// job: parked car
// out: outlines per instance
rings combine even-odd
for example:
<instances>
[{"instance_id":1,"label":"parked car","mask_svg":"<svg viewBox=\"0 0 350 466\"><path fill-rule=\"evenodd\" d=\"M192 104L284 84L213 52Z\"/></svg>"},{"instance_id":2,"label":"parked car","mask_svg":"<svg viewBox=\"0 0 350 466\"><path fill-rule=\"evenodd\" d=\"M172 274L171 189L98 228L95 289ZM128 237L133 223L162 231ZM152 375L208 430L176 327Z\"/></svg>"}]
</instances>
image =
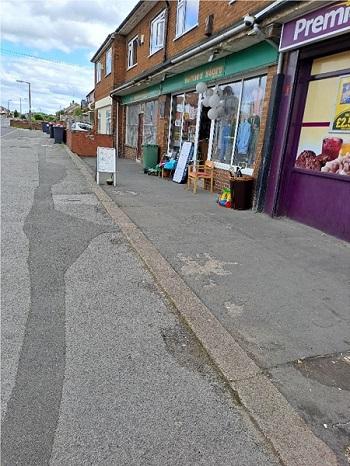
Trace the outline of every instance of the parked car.
<instances>
[{"instance_id":1,"label":"parked car","mask_svg":"<svg viewBox=\"0 0 350 466\"><path fill-rule=\"evenodd\" d=\"M72 124L71 129L71 130L78 131L90 131L94 128L93 127L91 124L83 122L76 122Z\"/></svg>"}]
</instances>

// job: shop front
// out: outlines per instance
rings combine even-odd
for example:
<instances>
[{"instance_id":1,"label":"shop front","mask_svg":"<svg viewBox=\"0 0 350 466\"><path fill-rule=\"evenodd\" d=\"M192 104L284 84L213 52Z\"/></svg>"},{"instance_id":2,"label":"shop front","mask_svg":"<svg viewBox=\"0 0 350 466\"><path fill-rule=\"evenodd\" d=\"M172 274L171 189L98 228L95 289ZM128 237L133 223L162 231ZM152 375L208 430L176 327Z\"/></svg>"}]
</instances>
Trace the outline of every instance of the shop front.
<instances>
[{"instance_id":1,"label":"shop front","mask_svg":"<svg viewBox=\"0 0 350 466\"><path fill-rule=\"evenodd\" d=\"M343 239L350 240L350 205L348 201L350 192L350 7L342 1L309 13L285 24L282 32L280 50L285 54L285 84L279 114L279 120L276 131L276 138L265 207L265 211L274 215L284 215Z\"/></svg>"},{"instance_id":2,"label":"shop front","mask_svg":"<svg viewBox=\"0 0 350 466\"><path fill-rule=\"evenodd\" d=\"M273 45L263 42L214 62L166 80L163 85L162 92L171 92L168 140L168 154L177 155L185 141L191 142L194 147L194 158L201 161L212 160L215 166L215 183L216 191L229 186L229 170L242 169L242 173L257 176L264 133L265 119L270 96L267 81L271 81L275 73L275 64L277 60L277 53ZM220 97L221 114L214 118L210 115L210 107L204 94L196 92L196 84L205 82L210 93L216 92Z\"/></svg>"},{"instance_id":3,"label":"shop front","mask_svg":"<svg viewBox=\"0 0 350 466\"><path fill-rule=\"evenodd\" d=\"M159 89L157 87L123 98L125 120L124 151L124 156L140 161L142 157L142 146L145 144L157 144L158 114L158 101Z\"/></svg>"},{"instance_id":4,"label":"shop front","mask_svg":"<svg viewBox=\"0 0 350 466\"><path fill-rule=\"evenodd\" d=\"M215 189L219 190L229 186L229 170L241 167L243 173L256 176L259 166L266 114L270 96L268 82L271 82L276 70L277 54L276 48L266 42L262 42L241 51L163 80L160 84L132 94L122 96L121 102L125 109L125 145L124 152L127 157L139 158L141 144L157 141L163 154L177 157L185 141L193 144L194 160L213 160L215 164ZM204 95L196 91L197 83L205 82L208 89L219 92L223 111L219 118L210 119L208 115L210 107L206 105L206 100ZM147 109L147 102L153 102L153 110ZM149 130L145 127L150 122ZM167 144L162 144L163 139Z\"/></svg>"}]
</instances>

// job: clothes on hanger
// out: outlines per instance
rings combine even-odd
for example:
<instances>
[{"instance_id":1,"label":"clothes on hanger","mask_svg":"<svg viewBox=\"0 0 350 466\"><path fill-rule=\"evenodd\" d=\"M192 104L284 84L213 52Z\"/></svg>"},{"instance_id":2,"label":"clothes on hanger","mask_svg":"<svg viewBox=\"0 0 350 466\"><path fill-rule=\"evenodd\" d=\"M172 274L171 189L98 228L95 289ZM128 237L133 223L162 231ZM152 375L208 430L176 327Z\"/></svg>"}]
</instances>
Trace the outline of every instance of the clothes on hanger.
<instances>
[{"instance_id":1,"label":"clothes on hanger","mask_svg":"<svg viewBox=\"0 0 350 466\"><path fill-rule=\"evenodd\" d=\"M251 137L251 125L245 118L239 125L237 135L236 147L238 154L242 154L245 155L248 153L250 137Z\"/></svg>"}]
</instances>

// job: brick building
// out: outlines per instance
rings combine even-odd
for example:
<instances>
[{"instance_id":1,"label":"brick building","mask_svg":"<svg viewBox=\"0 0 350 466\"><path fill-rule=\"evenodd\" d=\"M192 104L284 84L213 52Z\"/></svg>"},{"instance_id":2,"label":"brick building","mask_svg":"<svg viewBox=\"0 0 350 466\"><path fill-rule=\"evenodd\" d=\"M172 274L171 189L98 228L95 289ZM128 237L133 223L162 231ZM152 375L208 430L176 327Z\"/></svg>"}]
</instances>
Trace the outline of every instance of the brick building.
<instances>
[{"instance_id":1,"label":"brick building","mask_svg":"<svg viewBox=\"0 0 350 466\"><path fill-rule=\"evenodd\" d=\"M113 141L120 157L142 160L142 144L158 144L160 154L178 154L184 142L191 142L195 160L213 159L215 166L215 187L217 191L228 184L230 167L241 167L243 173L252 175L257 179L260 171L267 117L273 84L277 72L279 35L281 19L297 14L298 9L310 7L311 2L264 1L224 0L219 1L189 0L171 1L140 1L112 35L108 36L91 61L95 62L95 108L98 115L98 131L113 133ZM220 116L210 112L211 102L209 98L213 91L219 98ZM200 93L196 88L199 83L206 92ZM112 63L107 70L108 56L112 56Z\"/></svg>"}]
</instances>

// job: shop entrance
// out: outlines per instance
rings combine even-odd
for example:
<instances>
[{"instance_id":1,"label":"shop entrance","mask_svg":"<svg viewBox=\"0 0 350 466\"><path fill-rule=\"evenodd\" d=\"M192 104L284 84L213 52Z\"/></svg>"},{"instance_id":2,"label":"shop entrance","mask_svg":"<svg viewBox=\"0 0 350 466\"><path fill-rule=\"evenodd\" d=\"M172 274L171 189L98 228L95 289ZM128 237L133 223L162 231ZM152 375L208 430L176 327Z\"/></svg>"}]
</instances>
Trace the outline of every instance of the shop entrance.
<instances>
[{"instance_id":1,"label":"shop entrance","mask_svg":"<svg viewBox=\"0 0 350 466\"><path fill-rule=\"evenodd\" d=\"M209 142L210 136L211 121L208 117L208 112L211 108L209 107L202 106L201 113L199 128L198 145L198 159L201 163L208 159Z\"/></svg>"}]
</instances>

